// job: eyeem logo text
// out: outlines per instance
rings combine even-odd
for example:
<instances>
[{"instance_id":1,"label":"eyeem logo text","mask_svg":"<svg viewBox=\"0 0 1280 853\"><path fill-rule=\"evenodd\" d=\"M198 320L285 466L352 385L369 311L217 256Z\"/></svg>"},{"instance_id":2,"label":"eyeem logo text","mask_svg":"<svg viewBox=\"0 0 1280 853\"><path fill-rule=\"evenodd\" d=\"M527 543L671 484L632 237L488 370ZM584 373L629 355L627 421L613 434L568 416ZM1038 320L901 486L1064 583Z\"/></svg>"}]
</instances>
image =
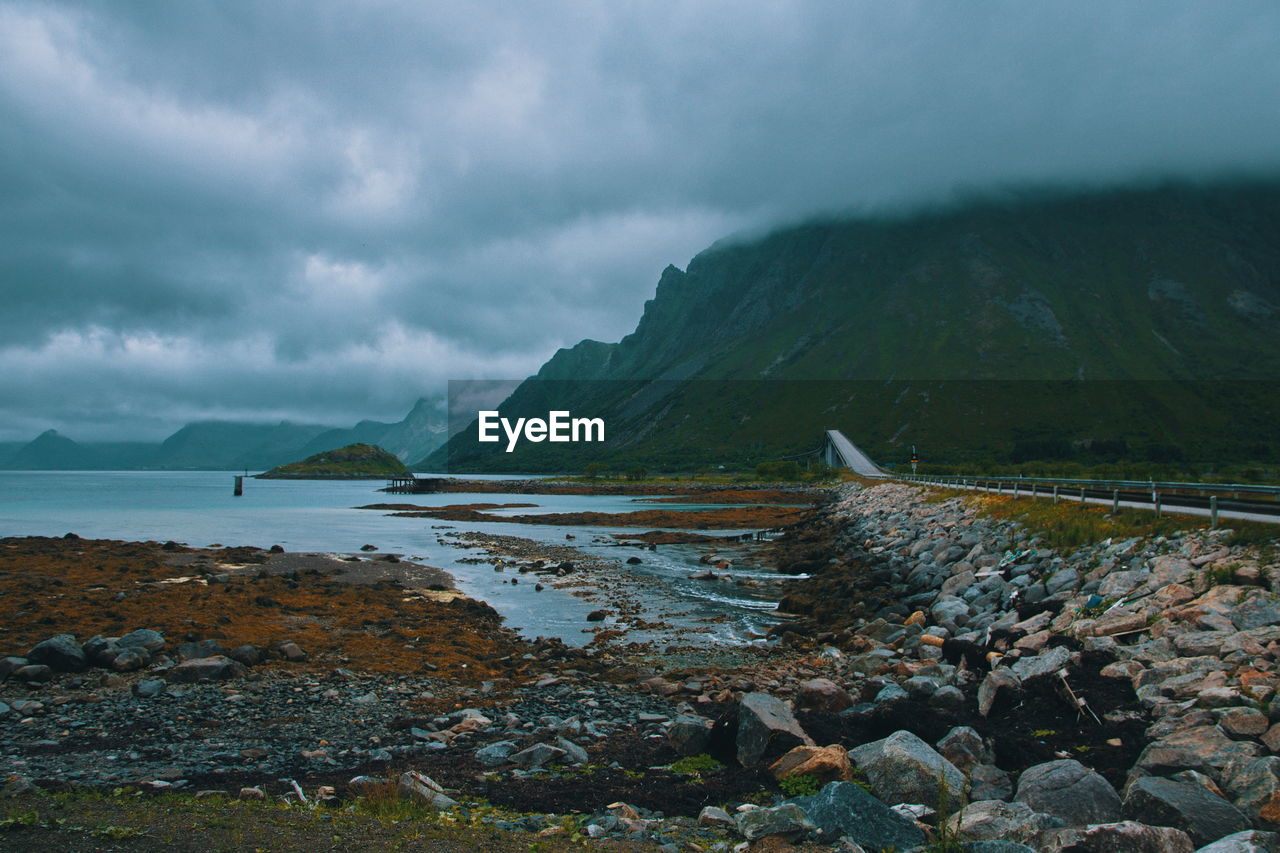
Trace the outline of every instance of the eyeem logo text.
<instances>
[{"instance_id":1,"label":"eyeem logo text","mask_svg":"<svg viewBox=\"0 0 1280 853\"><path fill-rule=\"evenodd\" d=\"M604 422L602 418L572 418L569 411L550 411L547 418L517 418L513 424L509 419L501 417L499 411L478 411L478 441L483 442L498 442L502 437L497 433L500 426L507 439L506 452L512 452L521 437L530 442L583 442L604 441Z\"/></svg>"}]
</instances>

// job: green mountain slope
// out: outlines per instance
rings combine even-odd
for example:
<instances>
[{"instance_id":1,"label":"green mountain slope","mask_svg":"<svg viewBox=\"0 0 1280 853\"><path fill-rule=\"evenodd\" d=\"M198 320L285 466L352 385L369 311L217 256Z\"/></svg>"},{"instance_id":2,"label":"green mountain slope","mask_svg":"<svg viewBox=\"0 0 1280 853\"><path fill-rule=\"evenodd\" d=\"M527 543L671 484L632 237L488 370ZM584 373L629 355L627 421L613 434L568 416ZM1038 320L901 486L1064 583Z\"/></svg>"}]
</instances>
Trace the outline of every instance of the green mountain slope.
<instances>
[{"instance_id":1,"label":"green mountain slope","mask_svg":"<svg viewBox=\"0 0 1280 853\"><path fill-rule=\"evenodd\" d=\"M549 404L609 420L610 446L530 444L512 455L474 441L474 428L451 443L451 465L489 470L579 469L590 458L622 457L657 464L687 460L746 462L810 448L823 427L837 427L881 457L898 458L910 444L921 444L938 460L1001 459L1062 446L1111 447L1139 457L1270 454L1275 431L1261 426L1276 413L1275 386L1280 366L1280 183L1252 183L1196 187L1181 186L983 201L910 217L822 222L786 229L758 239L723 241L695 257L684 272L669 266L634 332L615 345L589 341L559 352L502 406L503 415L544 412Z\"/></svg>"}]
</instances>

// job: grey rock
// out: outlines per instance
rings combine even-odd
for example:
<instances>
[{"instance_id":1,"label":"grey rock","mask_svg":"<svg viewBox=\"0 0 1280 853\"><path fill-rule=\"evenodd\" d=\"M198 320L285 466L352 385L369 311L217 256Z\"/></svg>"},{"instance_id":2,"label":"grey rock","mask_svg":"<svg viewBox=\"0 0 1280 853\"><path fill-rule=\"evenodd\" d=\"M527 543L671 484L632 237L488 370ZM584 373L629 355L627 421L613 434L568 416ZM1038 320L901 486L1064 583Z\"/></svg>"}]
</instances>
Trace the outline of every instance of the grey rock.
<instances>
[{"instance_id":1,"label":"grey rock","mask_svg":"<svg viewBox=\"0 0 1280 853\"><path fill-rule=\"evenodd\" d=\"M1023 842L1048 829L1059 828L1065 825L1060 818L1033 810L1031 806L1021 802L1008 803L995 800L971 802L948 820L947 825L953 836L974 840L992 840L1001 839Z\"/></svg>"},{"instance_id":2,"label":"grey rock","mask_svg":"<svg viewBox=\"0 0 1280 853\"><path fill-rule=\"evenodd\" d=\"M41 683L50 681L54 676L54 670L49 666L42 664L28 664L15 671L12 675L15 679L33 683Z\"/></svg>"},{"instance_id":3,"label":"grey rock","mask_svg":"<svg viewBox=\"0 0 1280 853\"><path fill-rule=\"evenodd\" d=\"M1215 725L1202 725L1177 730L1148 744L1138 758L1135 767L1151 775L1168 775L1183 770L1193 770L1206 774L1220 783L1222 774L1228 765L1245 763L1265 751L1260 744L1232 740Z\"/></svg>"},{"instance_id":4,"label":"grey rock","mask_svg":"<svg viewBox=\"0 0 1280 853\"><path fill-rule=\"evenodd\" d=\"M164 649L166 642L163 635L157 631L149 629L138 629L122 636L117 642L122 648L137 647L146 648L148 652L154 654Z\"/></svg>"},{"instance_id":5,"label":"grey rock","mask_svg":"<svg viewBox=\"0 0 1280 853\"><path fill-rule=\"evenodd\" d=\"M9 656L0 659L0 679L5 678L22 667L28 665L29 661L23 657Z\"/></svg>"},{"instance_id":6,"label":"grey rock","mask_svg":"<svg viewBox=\"0 0 1280 853\"><path fill-rule=\"evenodd\" d=\"M700 717L686 716L677 717L668 728L666 734L668 742L677 754L683 756L692 756L707 752L710 733L710 721Z\"/></svg>"},{"instance_id":7,"label":"grey rock","mask_svg":"<svg viewBox=\"0 0 1280 853\"><path fill-rule=\"evenodd\" d=\"M163 693L166 687L166 682L162 679L142 679L135 684L133 688L133 693L142 698L153 698Z\"/></svg>"},{"instance_id":8,"label":"grey rock","mask_svg":"<svg viewBox=\"0 0 1280 853\"><path fill-rule=\"evenodd\" d=\"M965 701L964 693L957 687L950 685L943 685L928 700L929 706L943 711L955 711L962 707Z\"/></svg>"},{"instance_id":9,"label":"grey rock","mask_svg":"<svg viewBox=\"0 0 1280 853\"><path fill-rule=\"evenodd\" d=\"M764 760L777 758L797 745L814 745L812 739L805 733L785 702L775 697L762 693L748 693L741 700L737 709L736 758L743 767L750 767Z\"/></svg>"},{"instance_id":10,"label":"grey rock","mask_svg":"<svg viewBox=\"0 0 1280 853\"><path fill-rule=\"evenodd\" d=\"M1196 845L1205 844L1227 835L1251 828L1249 818L1233 805L1200 785L1157 777L1143 777L1134 781L1127 789L1123 804L1126 817L1151 825L1174 827L1185 831Z\"/></svg>"},{"instance_id":11,"label":"grey rock","mask_svg":"<svg viewBox=\"0 0 1280 853\"><path fill-rule=\"evenodd\" d=\"M733 817L728 812L721 808L713 806L706 806L700 812L697 819L700 826L736 827L736 822Z\"/></svg>"},{"instance_id":12,"label":"grey rock","mask_svg":"<svg viewBox=\"0 0 1280 853\"><path fill-rule=\"evenodd\" d=\"M560 761L565 755L565 751L558 747L543 743L537 743L510 756L511 763L532 767L540 767L544 765Z\"/></svg>"},{"instance_id":13,"label":"grey rock","mask_svg":"<svg viewBox=\"0 0 1280 853\"><path fill-rule=\"evenodd\" d=\"M11 707L6 703L0 700L0 718L7 717L11 712Z\"/></svg>"},{"instance_id":14,"label":"grey rock","mask_svg":"<svg viewBox=\"0 0 1280 853\"><path fill-rule=\"evenodd\" d=\"M435 809L447 809L458 805L456 801L446 795L442 787L428 776L417 771L410 770L401 774L398 780L397 786L400 792L416 799Z\"/></svg>"},{"instance_id":15,"label":"grey rock","mask_svg":"<svg viewBox=\"0 0 1280 853\"><path fill-rule=\"evenodd\" d=\"M970 797L974 800L1009 800L1015 791L1009 773L992 764L980 764L973 767L969 777L970 781Z\"/></svg>"},{"instance_id":16,"label":"grey rock","mask_svg":"<svg viewBox=\"0 0 1280 853\"><path fill-rule=\"evenodd\" d=\"M940 754L917 736L905 730L901 730L883 739L862 745L849 752L849 756L866 777L877 797L891 805L901 803L922 803L938 809L941 789L945 788L945 792L951 803L962 803L966 793L966 784L963 774Z\"/></svg>"},{"instance_id":17,"label":"grey rock","mask_svg":"<svg viewBox=\"0 0 1280 853\"><path fill-rule=\"evenodd\" d=\"M1122 812L1122 803L1114 788L1100 775L1073 759L1063 759L1028 767L1019 777L1015 800L1027 803L1035 810L1060 817L1068 826L1106 823L1120 820Z\"/></svg>"},{"instance_id":18,"label":"grey rock","mask_svg":"<svg viewBox=\"0 0 1280 853\"><path fill-rule=\"evenodd\" d=\"M906 679L901 685L911 698L919 700L926 700L938 690L939 684L935 679L917 675Z\"/></svg>"},{"instance_id":19,"label":"grey rock","mask_svg":"<svg viewBox=\"0 0 1280 853\"><path fill-rule=\"evenodd\" d=\"M138 670L149 664L151 660L151 655L143 646L120 649L109 665L117 672L129 672Z\"/></svg>"},{"instance_id":20,"label":"grey rock","mask_svg":"<svg viewBox=\"0 0 1280 853\"><path fill-rule=\"evenodd\" d=\"M43 665L60 672L82 672L89 668L89 662L82 648L71 634L61 634L49 638L37 644L26 656L29 663Z\"/></svg>"},{"instance_id":21,"label":"grey rock","mask_svg":"<svg viewBox=\"0 0 1280 853\"><path fill-rule=\"evenodd\" d=\"M218 655L226 655L228 651L215 640L206 640L186 642L179 645L177 649L178 658L182 661L203 659Z\"/></svg>"},{"instance_id":22,"label":"grey rock","mask_svg":"<svg viewBox=\"0 0 1280 853\"><path fill-rule=\"evenodd\" d=\"M877 704L881 704L890 702L899 701L909 698L908 692L902 687L895 683L891 683L884 686L875 696L873 701Z\"/></svg>"},{"instance_id":23,"label":"grey rock","mask_svg":"<svg viewBox=\"0 0 1280 853\"><path fill-rule=\"evenodd\" d=\"M209 657L182 662L168 670L168 679L177 682L219 681L242 676L247 672L243 665L225 656L217 655Z\"/></svg>"},{"instance_id":24,"label":"grey rock","mask_svg":"<svg viewBox=\"0 0 1280 853\"><path fill-rule=\"evenodd\" d=\"M1195 853L1280 853L1280 834L1255 830L1248 830L1221 838L1214 842L1198 849Z\"/></svg>"},{"instance_id":25,"label":"grey rock","mask_svg":"<svg viewBox=\"0 0 1280 853\"><path fill-rule=\"evenodd\" d=\"M786 801L800 807L815 826L819 839L830 842L846 836L869 850L877 850L892 847L899 850L906 850L924 843L926 838L915 823L899 814L852 782L830 782L815 795L795 798Z\"/></svg>"},{"instance_id":26,"label":"grey rock","mask_svg":"<svg viewBox=\"0 0 1280 853\"><path fill-rule=\"evenodd\" d=\"M1016 842L1003 840L979 840L975 841L961 842L960 849L966 853L1039 853L1035 849L1027 845Z\"/></svg>"},{"instance_id":27,"label":"grey rock","mask_svg":"<svg viewBox=\"0 0 1280 853\"><path fill-rule=\"evenodd\" d=\"M737 816L736 821L738 832L750 842L767 836L779 835L787 837L796 837L806 834L816 828L799 806L788 803L772 808L760 808L745 812Z\"/></svg>"},{"instance_id":28,"label":"grey rock","mask_svg":"<svg viewBox=\"0 0 1280 853\"><path fill-rule=\"evenodd\" d=\"M1280 828L1280 756L1266 756L1232 765L1224 772L1223 785L1234 797L1235 805L1253 819L1259 828L1273 829Z\"/></svg>"},{"instance_id":29,"label":"grey rock","mask_svg":"<svg viewBox=\"0 0 1280 853\"><path fill-rule=\"evenodd\" d=\"M1280 597L1272 593L1260 593L1237 604L1230 613L1231 622L1239 630L1244 631L1274 625L1280 625Z\"/></svg>"},{"instance_id":30,"label":"grey rock","mask_svg":"<svg viewBox=\"0 0 1280 853\"><path fill-rule=\"evenodd\" d=\"M1066 567L1052 574L1045 582L1045 588L1049 595L1054 595L1061 591L1073 589L1079 585L1079 575L1073 567Z\"/></svg>"},{"instance_id":31,"label":"grey rock","mask_svg":"<svg viewBox=\"0 0 1280 853\"><path fill-rule=\"evenodd\" d=\"M1193 853L1194 845L1185 833L1174 828L1149 826L1129 821L1048 830L1038 833L1029 844L1041 853L1134 853Z\"/></svg>"},{"instance_id":32,"label":"grey rock","mask_svg":"<svg viewBox=\"0 0 1280 853\"><path fill-rule=\"evenodd\" d=\"M811 708L838 713L853 705L854 701L848 692L830 679L818 678L804 681L798 685L795 702L798 708Z\"/></svg>"},{"instance_id":33,"label":"grey rock","mask_svg":"<svg viewBox=\"0 0 1280 853\"><path fill-rule=\"evenodd\" d=\"M292 662L302 662L308 659L308 654L294 642L290 641L286 641L278 644L275 648L277 652L287 661Z\"/></svg>"},{"instance_id":34,"label":"grey rock","mask_svg":"<svg viewBox=\"0 0 1280 853\"><path fill-rule=\"evenodd\" d=\"M953 728L942 738L935 745L940 754L948 760L962 772L967 773L976 765L993 761L994 757L977 731L968 726L959 726Z\"/></svg>"},{"instance_id":35,"label":"grey rock","mask_svg":"<svg viewBox=\"0 0 1280 853\"><path fill-rule=\"evenodd\" d=\"M977 693L979 715L987 716L994 705L1000 691L1016 689L1020 687L1021 682L1018 676L1007 668L999 667L988 672L980 684Z\"/></svg>"},{"instance_id":36,"label":"grey rock","mask_svg":"<svg viewBox=\"0 0 1280 853\"><path fill-rule=\"evenodd\" d=\"M1065 646L1056 646L1045 650L1035 656L1021 658L1009 668L1023 681L1035 678L1053 674L1067 665L1073 655Z\"/></svg>"},{"instance_id":37,"label":"grey rock","mask_svg":"<svg viewBox=\"0 0 1280 853\"><path fill-rule=\"evenodd\" d=\"M573 764L585 764L590 760L587 751L579 745L563 737L557 737L556 746L564 751L566 762Z\"/></svg>"},{"instance_id":38,"label":"grey rock","mask_svg":"<svg viewBox=\"0 0 1280 853\"><path fill-rule=\"evenodd\" d=\"M106 667L111 665L122 649L115 638L109 638L101 635L97 635L83 644L82 650L91 664Z\"/></svg>"},{"instance_id":39,"label":"grey rock","mask_svg":"<svg viewBox=\"0 0 1280 853\"><path fill-rule=\"evenodd\" d=\"M262 650L252 644L246 644L238 647L230 652L227 656L249 668L258 665L262 659Z\"/></svg>"},{"instance_id":40,"label":"grey rock","mask_svg":"<svg viewBox=\"0 0 1280 853\"><path fill-rule=\"evenodd\" d=\"M509 740L502 740L487 745L475 751L474 756L477 762L487 767L495 767L507 763L517 748L517 744Z\"/></svg>"}]
</instances>

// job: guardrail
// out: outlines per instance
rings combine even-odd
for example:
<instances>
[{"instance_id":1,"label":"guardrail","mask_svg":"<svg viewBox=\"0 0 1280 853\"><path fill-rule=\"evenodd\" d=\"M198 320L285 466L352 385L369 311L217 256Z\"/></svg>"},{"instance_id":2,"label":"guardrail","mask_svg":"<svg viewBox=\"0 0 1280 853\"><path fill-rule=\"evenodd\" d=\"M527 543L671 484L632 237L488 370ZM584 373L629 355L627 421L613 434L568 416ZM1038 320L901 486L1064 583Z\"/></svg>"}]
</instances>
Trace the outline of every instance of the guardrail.
<instances>
[{"instance_id":1,"label":"guardrail","mask_svg":"<svg viewBox=\"0 0 1280 853\"><path fill-rule=\"evenodd\" d=\"M1077 488L1082 486L1089 489L1132 491L1154 491L1170 493L1196 492L1202 496L1232 494L1235 499L1244 494L1280 496L1280 486L1253 484L1238 484L1186 482L1102 480L1059 478L1038 478L1015 476L954 476L894 474L895 479L934 483L941 485L983 482L990 483L1050 485L1067 486Z\"/></svg>"},{"instance_id":2,"label":"guardrail","mask_svg":"<svg viewBox=\"0 0 1280 853\"><path fill-rule=\"evenodd\" d=\"M896 479L940 486L949 486L1032 498L1045 497L1056 503L1061 499L1075 499L1081 502L1111 503L1113 512L1118 511L1122 503L1150 505L1159 518L1164 506L1207 510L1213 526L1217 527L1219 510L1265 515L1280 515L1280 486L1248 484L1192 483L1145 481L1089 480L1064 478L989 477L922 475L899 474Z\"/></svg>"}]
</instances>

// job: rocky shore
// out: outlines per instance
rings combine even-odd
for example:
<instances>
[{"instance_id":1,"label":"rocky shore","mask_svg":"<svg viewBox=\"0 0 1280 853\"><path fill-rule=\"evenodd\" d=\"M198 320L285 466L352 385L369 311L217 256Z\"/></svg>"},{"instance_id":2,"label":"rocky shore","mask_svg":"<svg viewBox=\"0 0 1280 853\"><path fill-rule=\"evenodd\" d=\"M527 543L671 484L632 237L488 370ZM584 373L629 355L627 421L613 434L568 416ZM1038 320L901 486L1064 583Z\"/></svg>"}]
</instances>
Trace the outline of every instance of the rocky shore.
<instances>
[{"instance_id":1,"label":"rocky shore","mask_svg":"<svg viewBox=\"0 0 1280 853\"><path fill-rule=\"evenodd\" d=\"M302 557L246 549L199 552L172 545L21 539L0 541L0 653L0 772L8 792L37 818L2 831L31 849L55 835L44 790L188 791L226 805L268 797L298 809L358 815L389 799L425 824L524 834L534 842L673 850L758 850L1185 851L1232 853L1280 849L1280 676L1280 600L1273 593L1277 552L1197 527L1054 548L1049 535L991 511L993 500L891 484L841 486L815 517L792 528L766 557L793 574L783 606L790 614L764 645L714 648L526 642L504 630L488 608L411 576L376 577L397 563L365 558L351 576L271 561Z\"/></svg>"}]
</instances>

